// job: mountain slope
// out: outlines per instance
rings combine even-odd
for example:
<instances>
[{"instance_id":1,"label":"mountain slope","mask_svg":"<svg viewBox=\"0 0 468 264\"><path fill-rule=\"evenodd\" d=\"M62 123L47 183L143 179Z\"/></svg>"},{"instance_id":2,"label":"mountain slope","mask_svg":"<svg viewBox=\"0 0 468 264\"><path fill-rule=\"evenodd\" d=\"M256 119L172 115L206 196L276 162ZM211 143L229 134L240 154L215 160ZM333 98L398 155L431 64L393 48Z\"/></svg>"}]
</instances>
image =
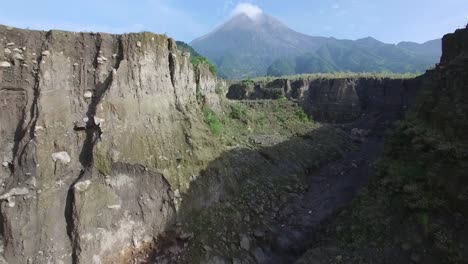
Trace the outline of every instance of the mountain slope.
<instances>
[{"instance_id":1,"label":"mountain slope","mask_svg":"<svg viewBox=\"0 0 468 264\"><path fill-rule=\"evenodd\" d=\"M240 78L252 76L264 75L268 66L276 59L282 57L294 57L306 52L317 50L322 44L327 42L328 38L316 37L312 37L293 31L271 16L263 15L254 19L244 14L239 14L217 29L212 33L192 41L191 45L198 52L206 56L218 66L220 73L223 77Z\"/></svg>"},{"instance_id":2,"label":"mountain slope","mask_svg":"<svg viewBox=\"0 0 468 264\"><path fill-rule=\"evenodd\" d=\"M366 38L354 41L331 38L309 36L292 30L272 16L263 13L255 17L240 13L209 34L194 40L191 44L195 50L205 56L217 65L221 77L236 79L258 76L267 74L277 76L286 74L303 73L345 71L364 72L362 71L416 72L423 71L437 62L440 57L441 49L440 39L420 44L409 42L403 42L396 45L383 43L372 38Z\"/></svg>"}]
</instances>

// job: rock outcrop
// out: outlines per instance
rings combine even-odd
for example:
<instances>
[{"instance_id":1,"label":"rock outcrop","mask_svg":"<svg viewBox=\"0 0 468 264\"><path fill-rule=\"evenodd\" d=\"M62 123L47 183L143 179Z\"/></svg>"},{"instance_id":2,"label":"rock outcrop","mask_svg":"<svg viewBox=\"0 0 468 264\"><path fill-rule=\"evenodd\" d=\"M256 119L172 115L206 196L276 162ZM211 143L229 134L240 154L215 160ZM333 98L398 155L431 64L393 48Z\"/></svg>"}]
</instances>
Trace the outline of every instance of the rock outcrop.
<instances>
[{"instance_id":1,"label":"rock outcrop","mask_svg":"<svg viewBox=\"0 0 468 264\"><path fill-rule=\"evenodd\" d=\"M232 84L227 94L228 98L237 100L246 99L277 99L283 96L298 101L309 115L318 121L337 123L346 123L354 121L364 115L380 115L399 114L410 105L416 96L418 79L400 79L367 77L331 78L304 77L294 79L282 78L269 81L246 81Z\"/></svg>"},{"instance_id":2,"label":"rock outcrop","mask_svg":"<svg viewBox=\"0 0 468 264\"><path fill-rule=\"evenodd\" d=\"M177 204L174 193L187 189L191 175L216 155L216 145L207 135L208 130L201 117L197 93L205 96L205 104L213 105L212 109L221 109L219 98L214 92L218 85L223 85L208 71L201 70L195 71L188 58L177 50L175 42L167 37L148 33L117 35L55 31L46 32L23 30L0 26L0 146L2 193L1 210L6 259L11 263L125 263L125 257L152 241L174 220Z\"/></svg>"},{"instance_id":3,"label":"rock outcrop","mask_svg":"<svg viewBox=\"0 0 468 264\"><path fill-rule=\"evenodd\" d=\"M387 138L384 154L377 163L374 177L370 180L369 185L350 207L331 220L315 238L318 243L313 243L312 247L297 263L329 263L331 258L342 263L465 263L468 258L468 182L467 177L468 161L468 27L443 36L443 53L441 63L421 77L420 89L415 104Z\"/></svg>"}]
</instances>

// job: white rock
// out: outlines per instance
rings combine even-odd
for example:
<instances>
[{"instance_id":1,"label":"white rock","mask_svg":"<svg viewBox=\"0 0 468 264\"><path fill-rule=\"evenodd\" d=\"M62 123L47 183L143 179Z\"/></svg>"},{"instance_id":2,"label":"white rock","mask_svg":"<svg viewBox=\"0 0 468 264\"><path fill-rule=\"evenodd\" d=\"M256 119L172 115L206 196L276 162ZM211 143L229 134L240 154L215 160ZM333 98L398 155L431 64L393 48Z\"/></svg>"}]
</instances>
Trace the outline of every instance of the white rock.
<instances>
[{"instance_id":1,"label":"white rock","mask_svg":"<svg viewBox=\"0 0 468 264\"><path fill-rule=\"evenodd\" d=\"M112 57L113 59L117 58L117 54L113 54Z\"/></svg>"},{"instance_id":2,"label":"white rock","mask_svg":"<svg viewBox=\"0 0 468 264\"><path fill-rule=\"evenodd\" d=\"M142 45L140 41L137 41L136 45L138 46L136 47L141 47L141 45Z\"/></svg>"},{"instance_id":3,"label":"white rock","mask_svg":"<svg viewBox=\"0 0 468 264\"><path fill-rule=\"evenodd\" d=\"M65 184L62 180L58 180L57 182L56 180L55 187L59 188L63 186Z\"/></svg>"},{"instance_id":4,"label":"white rock","mask_svg":"<svg viewBox=\"0 0 468 264\"><path fill-rule=\"evenodd\" d=\"M13 58L19 60L23 61L24 59L24 58L21 54L17 53L18 54L15 54Z\"/></svg>"},{"instance_id":5,"label":"white rock","mask_svg":"<svg viewBox=\"0 0 468 264\"><path fill-rule=\"evenodd\" d=\"M23 51L17 48L14 48L13 51L18 53L22 53Z\"/></svg>"},{"instance_id":6,"label":"white rock","mask_svg":"<svg viewBox=\"0 0 468 264\"><path fill-rule=\"evenodd\" d=\"M10 197L6 199L7 201L6 207L7 205L7 207L12 208L15 206L15 197Z\"/></svg>"},{"instance_id":7,"label":"white rock","mask_svg":"<svg viewBox=\"0 0 468 264\"><path fill-rule=\"evenodd\" d=\"M40 130L44 130L45 129L41 126L35 126L34 132L35 131L36 132Z\"/></svg>"},{"instance_id":8,"label":"white rock","mask_svg":"<svg viewBox=\"0 0 468 264\"><path fill-rule=\"evenodd\" d=\"M18 196L25 195L29 194L29 192L28 188L24 187L20 187L22 188L13 188L11 189L7 192L0 196L0 200L5 200L13 196Z\"/></svg>"},{"instance_id":9,"label":"white rock","mask_svg":"<svg viewBox=\"0 0 468 264\"><path fill-rule=\"evenodd\" d=\"M94 94L90 91L85 91L84 96L84 98L91 98L93 95Z\"/></svg>"},{"instance_id":10,"label":"white rock","mask_svg":"<svg viewBox=\"0 0 468 264\"><path fill-rule=\"evenodd\" d=\"M248 251L250 248L250 240L247 236L243 235L242 235L240 243L240 247L243 249Z\"/></svg>"},{"instance_id":11,"label":"white rock","mask_svg":"<svg viewBox=\"0 0 468 264\"><path fill-rule=\"evenodd\" d=\"M86 191L89 187L91 183L90 179L85 181L79 182L74 185L74 187L77 191L82 192Z\"/></svg>"},{"instance_id":12,"label":"white rock","mask_svg":"<svg viewBox=\"0 0 468 264\"><path fill-rule=\"evenodd\" d=\"M16 44L12 42L5 44L8 46L14 46Z\"/></svg>"},{"instance_id":13,"label":"white rock","mask_svg":"<svg viewBox=\"0 0 468 264\"><path fill-rule=\"evenodd\" d=\"M83 122L86 123L90 120L88 119L90 118L86 117L84 119L83 117Z\"/></svg>"},{"instance_id":14,"label":"white rock","mask_svg":"<svg viewBox=\"0 0 468 264\"><path fill-rule=\"evenodd\" d=\"M51 53L47 50L46 50L42 52L42 56L49 56L50 54Z\"/></svg>"},{"instance_id":15,"label":"white rock","mask_svg":"<svg viewBox=\"0 0 468 264\"><path fill-rule=\"evenodd\" d=\"M116 209L117 210L121 208L121 205L119 204L115 205L108 205L107 208L110 209Z\"/></svg>"},{"instance_id":16,"label":"white rock","mask_svg":"<svg viewBox=\"0 0 468 264\"><path fill-rule=\"evenodd\" d=\"M11 50L7 48L5 48L4 51L5 54L11 54Z\"/></svg>"},{"instance_id":17,"label":"white rock","mask_svg":"<svg viewBox=\"0 0 468 264\"><path fill-rule=\"evenodd\" d=\"M9 166L9 162L5 161L3 162L2 163L3 168L4 167L8 167Z\"/></svg>"},{"instance_id":18,"label":"white rock","mask_svg":"<svg viewBox=\"0 0 468 264\"><path fill-rule=\"evenodd\" d=\"M76 67L80 65L78 63L74 63L74 64L72 65Z\"/></svg>"},{"instance_id":19,"label":"white rock","mask_svg":"<svg viewBox=\"0 0 468 264\"><path fill-rule=\"evenodd\" d=\"M102 124L105 120L95 116L94 118L94 122L97 126L101 126Z\"/></svg>"},{"instance_id":20,"label":"white rock","mask_svg":"<svg viewBox=\"0 0 468 264\"><path fill-rule=\"evenodd\" d=\"M106 57L100 56L97 58L97 63L100 64L104 64L102 63L107 62L108 59Z\"/></svg>"},{"instance_id":21,"label":"white rock","mask_svg":"<svg viewBox=\"0 0 468 264\"><path fill-rule=\"evenodd\" d=\"M68 153L64 151L61 152L53 153L52 156L53 161L55 162L60 161L65 164L69 163L71 160L71 159Z\"/></svg>"},{"instance_id":22,"label":"white rock","mask_svg":"<svg viewBox=\"0 0 468 264\"><path fill-rule=\"evenodd\" d=\"M7 68L11 67L11 64L10 63L6 61L2 61L1 63L0 61L0 68Z\"/></svg>"}]
</instances>

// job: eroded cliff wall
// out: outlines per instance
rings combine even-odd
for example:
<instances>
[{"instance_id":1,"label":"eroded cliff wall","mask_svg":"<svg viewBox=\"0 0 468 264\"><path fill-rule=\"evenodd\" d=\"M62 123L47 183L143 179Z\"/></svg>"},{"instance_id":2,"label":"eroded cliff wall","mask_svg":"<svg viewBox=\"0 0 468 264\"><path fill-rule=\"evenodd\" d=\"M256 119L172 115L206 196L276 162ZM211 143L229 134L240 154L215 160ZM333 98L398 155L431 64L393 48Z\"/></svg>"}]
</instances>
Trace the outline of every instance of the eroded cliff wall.
<instances>
[{"instance_id":1,"label":"eroded cliff wall","mask_svg":"<svg viewBox=\"0 0 468 264\"><path fill-rule=\"evenodd\" d=\"M205 102L214 109L221 109L222 105L214 91L220 83L208 70L194 70L187 55L179 52L173 40L166 37L149 33L117 35L55 31L46 32L23 30L0 26L0 148L1 168L3 233L5 242L5 256L10 263L114 263L125 262L125 256L151 242L174 219L179 193L187 189L192 173L214 158L218 148L210 138L208 130L202 119L197 92L204 95Z\"/></svg>"},{"instance_id":2,"label":"eroded cliff wall","mask_svg":"<svg viewBox=\"0 0 468 264\"><path fill-rule=\"evenodd\" d=\"M411 104L416 95L419 79L402 79L369 77L329 78L305 77L294 78L282 78L269 81L246 81L230 85L227 97L234 100L251 99L277 99L283 96L298 101L303 107L305 111L318 121L337 123L348 123L356 120L364 115L370 116L400 114Z\"/></svg>"}]
</instances>

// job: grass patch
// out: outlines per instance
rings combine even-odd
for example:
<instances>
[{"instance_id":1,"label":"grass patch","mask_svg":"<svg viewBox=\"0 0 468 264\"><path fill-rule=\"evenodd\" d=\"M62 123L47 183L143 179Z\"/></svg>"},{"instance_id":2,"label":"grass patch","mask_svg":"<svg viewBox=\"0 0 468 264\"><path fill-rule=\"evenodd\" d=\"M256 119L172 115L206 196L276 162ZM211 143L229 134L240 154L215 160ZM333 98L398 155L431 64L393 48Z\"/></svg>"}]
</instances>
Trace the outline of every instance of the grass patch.
<instances>
[{"instance_id":1,"label":"grass patch","mask_svg":"<svg viewBox=\"0 0 468 264\"><path fill-rule=\"evenodd\" d=\"M235 104L231 105L231 113L228 115L233 119L241 120L242 118L242 117L246 116L246 111L238 104Z\"/></svg>"},{"instance_id":2,"label":"grass patch","mask_svg":"<svg viewBox=\"0 0 468 264\"><path fill-rule=\"evenodd\" d=\"M218 136L222 133L223 129L223 126L216 114L208 107L204 106L202 109L202 112L204 117L204 121L208 124L209 128L213 135Z\"/></svg>"},{"instance_id":3,"label":"grass patch","mask_svg":"<svg viewBox=\"0 0 468 264\"><path fill-rule=\"evenodd\" d=\"M301 122L306 123L310 121L309 116L301 109L297 111L296 110L295 115Z\"/></svg>"}]
</instances>

